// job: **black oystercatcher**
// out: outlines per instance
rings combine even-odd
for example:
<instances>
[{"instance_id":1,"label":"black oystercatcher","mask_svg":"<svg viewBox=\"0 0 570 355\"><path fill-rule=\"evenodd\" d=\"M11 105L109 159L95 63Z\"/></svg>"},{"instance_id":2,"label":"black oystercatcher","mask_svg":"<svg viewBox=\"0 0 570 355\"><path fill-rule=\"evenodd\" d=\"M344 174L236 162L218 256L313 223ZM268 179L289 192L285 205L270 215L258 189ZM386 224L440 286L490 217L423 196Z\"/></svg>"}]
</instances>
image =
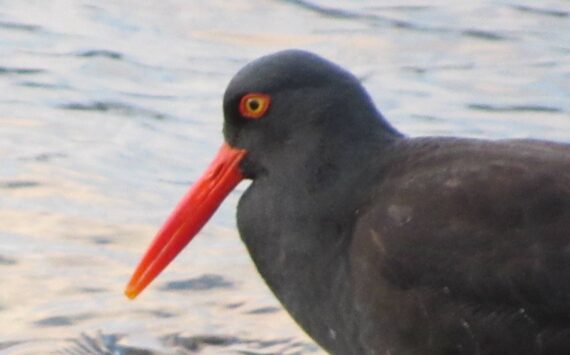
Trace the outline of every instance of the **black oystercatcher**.
<instances>
[{"instance_id":1,"label":"black oystercatcher","mask_svg":"<svg viewBox=\"0 0 570 355\"><path fill-rule=\"evenodd\" d=\"M127 287L126 294L134 299L191 240L234 186L242 179L254 180L239 202L237 219L240 234L264 280L298 324L326 350L335 354L570 354L570 145L534 140L512 140L492 141L441 137L407 138L394 129L380 114L357 79L342 68L309 52L289 50L260 58L243 68L231 81L224 96L225 143L207 172L191 189L158 234Z\"/></svg>"}]
</instances>

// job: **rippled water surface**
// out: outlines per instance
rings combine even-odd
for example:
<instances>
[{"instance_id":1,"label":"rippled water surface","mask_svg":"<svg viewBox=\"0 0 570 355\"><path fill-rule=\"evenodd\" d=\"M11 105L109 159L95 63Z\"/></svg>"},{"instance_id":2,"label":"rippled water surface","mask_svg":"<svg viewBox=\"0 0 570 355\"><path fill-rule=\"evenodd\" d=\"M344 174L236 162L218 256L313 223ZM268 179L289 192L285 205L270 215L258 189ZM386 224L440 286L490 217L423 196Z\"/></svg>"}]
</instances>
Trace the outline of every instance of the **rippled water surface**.
<instances>
[{"instance_id":1,"label":"rippled water surface","mask_svg":"<svg viewBox=\"0 0 570 355\"><path fill-rule=\"evenodd\" d=\"M454 135L493 138L532 137L570 142L570 2L565 0L409 1L294 1L261 0L213 1L166 0L162 1L0 0L0 354L64 353L69 354L193 353L220 354L322 353L281 308L254 269L234 227L235 204L245 185L232 194L198 238L139 299L126 301L121 291L153 234L190 183L200 174L221 143L221 99L226 83L241 66L260 55L291 47L310 49L346 66L361 78L379 107L395 126L410 135Z\"/></svg>"}]
</instances>

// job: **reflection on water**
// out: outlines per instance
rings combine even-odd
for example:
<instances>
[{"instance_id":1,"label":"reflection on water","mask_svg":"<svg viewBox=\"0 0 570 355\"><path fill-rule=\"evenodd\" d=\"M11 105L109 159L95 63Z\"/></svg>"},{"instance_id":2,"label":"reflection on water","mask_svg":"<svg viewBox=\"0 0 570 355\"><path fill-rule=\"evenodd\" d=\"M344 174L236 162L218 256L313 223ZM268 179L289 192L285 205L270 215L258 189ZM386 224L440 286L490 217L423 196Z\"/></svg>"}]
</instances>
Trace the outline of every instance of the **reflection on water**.
<instances>
[{"instance_id":1,"label":"reflection on water","mask_svg":"<svg viewBox=\"0 0 570 355\"><path fill-rule=\"evenodd\" d=\"M71 354L110 353L126 354L165 353L321 353L286 315L257 275L234 229L234 206L243 187L234 193L188 250L135 302L126 301L121 291L145 246L181 194L205 166L221 141L221 97L226 83L242 65L260 55L283 48L298 47L312 50L347 66L361 78L386 116L400 129L412 135L456 135L480 137L532 137L570 141L570 6L563 0L542 2L489 0L468 4L437 0L429 5L415 1L357 1L351 2L294 0L213 2L174 0L160 2L65 0L27 2L0 0L0 275L0 352L14 354L57 352Z\"/></svg>"}]
</instances>

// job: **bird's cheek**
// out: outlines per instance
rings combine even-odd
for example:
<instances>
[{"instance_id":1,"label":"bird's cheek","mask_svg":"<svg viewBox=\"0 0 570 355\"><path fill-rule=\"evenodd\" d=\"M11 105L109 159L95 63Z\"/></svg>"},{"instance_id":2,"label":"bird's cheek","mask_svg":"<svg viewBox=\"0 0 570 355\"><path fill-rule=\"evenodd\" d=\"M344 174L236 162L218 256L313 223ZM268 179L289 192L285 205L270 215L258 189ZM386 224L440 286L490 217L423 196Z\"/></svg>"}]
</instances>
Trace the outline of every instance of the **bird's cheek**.
<instances>
[{"instance_id":1,"label":"bird's cheek","mask_svg":"<svg viewBox=\"0 0 570 355\"><path fill-rule=\"evenodd\" d=\"M254 179L265 173L265 169L261 163L260 160L256 159L256 155L248 152L246 156L242 160L239 167L241 172L245 179Z\"/></svg>"},{"instance_id":2,"label":"bird's cheek","mask_svg":"<svg viewBox=\"0 0 570 355\"><path fill-rule=\"evenodd\" d=\"M231 125L225 124L223 129L223 133L225 141L231 146L237 146L237 145L239 138L239 130L238 128Z\"/></svg>"}]
</instances>

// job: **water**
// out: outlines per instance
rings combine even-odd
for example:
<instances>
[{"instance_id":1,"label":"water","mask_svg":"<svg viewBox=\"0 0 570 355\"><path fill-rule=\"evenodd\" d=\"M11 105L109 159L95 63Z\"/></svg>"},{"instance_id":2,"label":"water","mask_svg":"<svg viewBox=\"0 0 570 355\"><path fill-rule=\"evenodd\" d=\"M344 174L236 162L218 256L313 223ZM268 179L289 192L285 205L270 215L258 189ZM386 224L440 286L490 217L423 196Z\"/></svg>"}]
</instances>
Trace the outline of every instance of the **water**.
<instances>
[{"instance_id":1,"label":"water","mask_svg":"<svg viewBox=\"0 0 570 355\"><path fill-rule=\"evenodd\" d=\"M322 353L279 306L254 269L236 233L234 218L236 202L245 185L232 194L198 238L138 300L125 300L121 291L151 237L190 183L200 174L221 143L221 96L228 81L241 66L260 55L291 47L310 49L344 65L359 76L386 117L408 135L452 135L493 138L532 137L570 142L570 5L569 1L493 0L475 2L435 1L333 1L166 1L0 0L0 354L62 353L67 354L112 353L116 354L175 353L229 354Z\"/></svg>"}]
</instances>

